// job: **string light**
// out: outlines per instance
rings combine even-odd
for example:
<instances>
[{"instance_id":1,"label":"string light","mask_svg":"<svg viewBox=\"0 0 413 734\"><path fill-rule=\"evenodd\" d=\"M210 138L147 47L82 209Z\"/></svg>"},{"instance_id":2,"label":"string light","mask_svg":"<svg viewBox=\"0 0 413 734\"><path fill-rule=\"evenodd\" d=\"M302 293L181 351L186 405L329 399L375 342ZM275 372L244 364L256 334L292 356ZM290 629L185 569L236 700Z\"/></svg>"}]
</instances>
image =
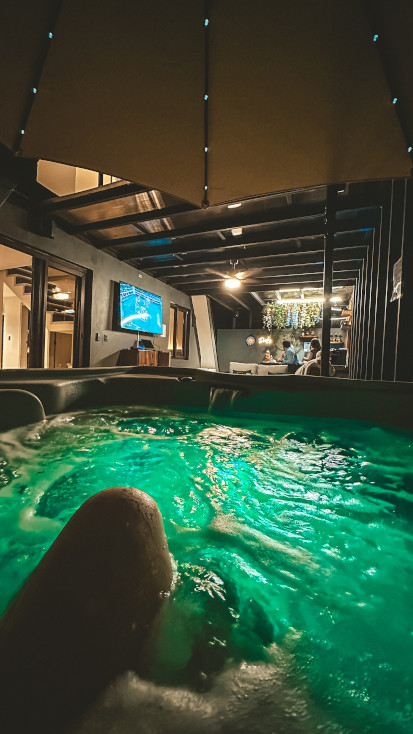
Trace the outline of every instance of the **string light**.
<instances>
[{"instance_id":1,"label":"string light","mask_svg":"<svg viewBox=\"0 0 413 734\"><path fill-rule=\"evenodd\" d=\"M24 135L25 134L25 130L23 129L21 129L20 132L21 135Z\"/></svg>"},{"instance_id":2,"label":"string light","mask_svg":"<svg viewBox=\"0 0 413 734\"><path fill-rule=\"evenodd\" d=\"M410 153L412 152L412 146L409 146L407 150L409 154Z\"/></svg>"},{"instance_id":3,"label":"string light","mask_svg":"<svg viewBox=\"0 0 413 734\"><path fill-rule=\"evenodd\" d=\"M54 33L50 32L48 34L49 39L52 39L53 38L53 34Z\"/></svg>"},{"instance_id":4,"label":"string light","mask_svg":"<svg viewBox=\"0 0 413 734\"><path fill-rule=\"evenodd\" d=\"M392 101L393 104L396 104L398 100L397 96L396 98L395 96Z\"/></svg>"},{"instance_id":5,"label":"string light","mask_svg":"<svg viewBox=\"0 0 413 734\"><path fill-rule=\"evenodd\" d=\"M204 24L206 28L209 24L209 19L205 19Z\"/></svg>"},{"instance_id":6,"label":"string light","mask_svg":"<svg viewBox=\"0 0 413 734\"><path fill-rule=\"evenodd\" d=\"M207 101L208 99L208 94L205 94L204 97L204 101Z\"/></svg>"},{"instance_id":7,"label":"string light","mask_svg":"<svg viewBox=\"0 0 413 734\"><path fill-rule=\"evenodd\" d=\"M377 41L379 37L378 34L375 34L373 37L373 42L376 42Z\"/></svg>"},{"instance_id":8,"label":"string light","mask_svg":"<svg viewBox=\"0 0 413 734\"><path fill-rule=\"evenodd\" d=\"M32 90L33 94L36 94L37 92L37 88L33 87Z\"/></svg>"},{"instance_id":9,"label":"string light","mask_svg":"<svg viewBox=\"0 0 413 734\"><path fill-rule=\"evenodd\" d=\"M209 152L208 151L208 147L205 147L204 150L205 153Z\"/></svg>"},{"instance_id":10,"label":"string light","mask_svg":"<svg viewBox=\"0 0 413 734\"><path fill-rule=\"evenodd\" d=\"M284 298L277 302L280 304L293 304L312 303L316 303L320 305L321 306L323 302L323 299L317 298L307 298L299 299L295 298L287 299Z\"/></svg>"}]
</instances>

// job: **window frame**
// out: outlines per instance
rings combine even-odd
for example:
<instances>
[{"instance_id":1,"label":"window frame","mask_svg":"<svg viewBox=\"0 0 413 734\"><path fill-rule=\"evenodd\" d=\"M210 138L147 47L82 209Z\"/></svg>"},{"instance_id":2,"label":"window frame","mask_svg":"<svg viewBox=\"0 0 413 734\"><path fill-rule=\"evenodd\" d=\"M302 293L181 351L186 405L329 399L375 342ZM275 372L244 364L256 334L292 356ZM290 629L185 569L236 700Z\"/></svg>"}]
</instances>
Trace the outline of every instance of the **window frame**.
<instances>
[{"instance_id":1,"label":"window frame","mask_svg":"<svg viewBox=\"0 0 413 734\"><path fill-rule=\"evenodd\" d=\"M171 354L171 358L187 360L189 357L190 322L191 310L178 304L170 303L169 318L169 330L171 323L171 311L174 311L173 331L172 348L167 347ZM178 314L179 312L183 313L184 322L183 325L183 341L182 350L177 351L176 342L176 337L178 321Z\"/></svg>"}]
</instances>

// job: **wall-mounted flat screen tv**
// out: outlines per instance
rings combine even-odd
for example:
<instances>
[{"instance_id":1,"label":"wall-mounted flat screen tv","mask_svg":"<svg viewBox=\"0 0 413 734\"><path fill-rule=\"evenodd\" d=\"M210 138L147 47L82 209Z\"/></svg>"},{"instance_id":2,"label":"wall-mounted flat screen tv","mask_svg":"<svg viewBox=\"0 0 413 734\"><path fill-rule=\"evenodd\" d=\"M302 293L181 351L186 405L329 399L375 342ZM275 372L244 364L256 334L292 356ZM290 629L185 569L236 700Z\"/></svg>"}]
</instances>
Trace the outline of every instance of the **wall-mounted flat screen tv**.
<instances>
[{"instance_id":1,"label":"wall-mounted flat screen tv","mask_svg":"<svg viewBox=\"0 0 413 734\"><path fill-rule=\"evenodd\" d=\"M120 328L139 332L148 332L154 334L162 334L162 297L121 281L120 284Z\"/></svg>"}]
</instances>

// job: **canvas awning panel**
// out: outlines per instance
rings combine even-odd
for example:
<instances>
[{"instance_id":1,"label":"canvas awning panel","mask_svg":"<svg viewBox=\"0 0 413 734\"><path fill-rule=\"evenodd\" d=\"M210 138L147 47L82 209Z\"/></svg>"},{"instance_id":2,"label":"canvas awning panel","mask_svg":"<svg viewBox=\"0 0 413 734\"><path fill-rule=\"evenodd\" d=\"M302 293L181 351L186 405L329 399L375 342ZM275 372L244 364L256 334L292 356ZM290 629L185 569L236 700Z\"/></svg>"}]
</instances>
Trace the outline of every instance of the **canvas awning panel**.
<instances>
[{"instance_id":1,"label":"canvas awning panel","mask_svg":"<svg viewBox=\"0 0 413 734\"><path fill-rule=\"evenodd\" d=\"M106 173L165 190L192 201L203 198L203 83L204 31L202 5L199 1L187 0L136 2L129 0L64 0L23 143L23 154L76 165Z\"/></svg>"},{"instance_id":2,"label":"canvas awning panel","mask_svg":"<svg viewBox=\"0 0 413 734\"><path fill-rule=\"evenodd\" d=\"M369 0L372 8L383 54L393 94L398 96L398 106L403 120L404 130L408 144L413 146L413 44L412 40L413 18L413 0Z\"/></svg>"},{"instance_id":3,"label":"canvas awning panel","mask_svg":"<svg viewBox=\"0 0 413 734\"><path fill-rule=\"evenodd\" d=\"M384 39L400 91L399 109L408 110L403 134L389 82L361 0L253 0L211 0L209 23L209 87L208 198L211 204L267 193L338 182L409 176L411 165L406 130L413 121L412 64L409 24L413 11L407 0L377 0L385 22ZM204 3L200 0L153 0L144 3L133 0L63 0L22 142L22 155L65 163L108 173L170 194L200 205L204 197ZM0 120L0 139L10 146L23 109L23 93L30 95L28 68L40 54L39 34L43 39L52 0L24 1L8 12L5 37L10 37L24 12L24 27L14 50L11 42L0 48L3 69L13 65L8 61L21 55L20 72L11 70L10 82L0 81L11 101Z\"/></svg>"},{"instance_id":4,"label":"canvas awning panel","mask_svg":"<svg viewBox=\"0 0 413 734\"><path fill-rule=\"evenodd\" d=\"M256 0L252 3L240 3L236 0L215 4L211 30L210 175L209 198L212 203L273 191L288 190L313 184L404 176L408 174L411 164L378 52L364 14L362 3L354 0L339 2L329 0L272 2Z\"/></svg>"},{"instance_id":5,"label":"canvas awning panel","mask_svg":"<svg viewBox=\"0 0 413 734\"><path fill-rule=\"evenodd\" d=\"M48 42L48 31L50 27L50 21L54 14L56 0L22 0L18 2L2 2L0 12L1 41L0 46L1 71L0 78L0 142L11 149L25 116L25 111L31 98L33 86L36 79L36 72L40 70L41 59Z\"/></svg>"}]
</instances>

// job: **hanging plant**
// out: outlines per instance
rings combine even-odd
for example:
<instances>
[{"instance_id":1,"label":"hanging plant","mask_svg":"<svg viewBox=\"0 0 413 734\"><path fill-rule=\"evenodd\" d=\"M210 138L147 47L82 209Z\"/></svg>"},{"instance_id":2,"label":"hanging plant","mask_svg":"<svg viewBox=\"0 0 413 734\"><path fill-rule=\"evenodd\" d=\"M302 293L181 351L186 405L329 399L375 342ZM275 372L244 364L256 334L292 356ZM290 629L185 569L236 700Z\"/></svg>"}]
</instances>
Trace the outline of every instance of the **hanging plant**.
<instances>
[{"instance_id":1,"label":"hanging plant","mask_svg":"<svg viewBox=\"0 0 413 734\"><path fill-rule=\"evenodd\" d=\"M272 328L280 329L289 328L293 329L313 326L319 321L321 314L321 304L315 303L307 303L297 302L293 304L283 304L279 302L269 302L265 307L263 311L263 326L269 330Z\"/></svg>"}]
</instances>

